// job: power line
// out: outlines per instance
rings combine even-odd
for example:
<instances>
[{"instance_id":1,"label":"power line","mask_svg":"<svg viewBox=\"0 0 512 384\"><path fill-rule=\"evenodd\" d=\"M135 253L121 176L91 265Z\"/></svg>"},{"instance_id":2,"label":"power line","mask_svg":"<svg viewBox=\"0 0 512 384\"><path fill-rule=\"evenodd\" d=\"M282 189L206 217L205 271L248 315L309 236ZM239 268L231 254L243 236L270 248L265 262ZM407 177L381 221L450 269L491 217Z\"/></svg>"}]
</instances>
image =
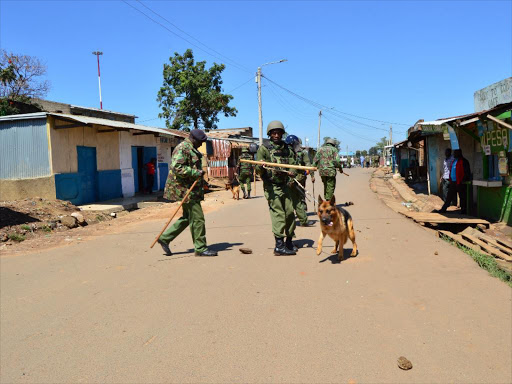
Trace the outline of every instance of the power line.
<instances>
[{"instance_id":1,"label":"power line","mask_svg":"<svg viewBox=\"0 0 512 384\"><path fill-rule=\"evenodd\" d=\"M175 32L168 28L164 25L150 16L139 9L130 4L125 0L122 0L123 2L124 3L143 15L147 18L160 26L169 32L181 39L185 41L189 44L193 46L207 54L220 60L224 60L222 58L213 54L209 52L197 45L188 40ZM248 72L252 72L247 69L237 64L232 64L233 67L240 70Z\"/></svg>"},{"instance_id":2,"label":"power line","mask_svg":"<svg viewBox=\"0 0 512 384\"><path fill-rule=\"evenodd\" d=\"M347 133L355 137L375 143L376 141L375 139L371 139L351 132L338 125L332 121L326 116L324 114L324 118L332 124L332 125L346 133Z\"/></svg>"},{"instance_id":3,"label":"power line","mask_svg":"<svg viewBox=\"0 0 512 384\"><path fill-rule=\"evenodd\" d=\"M247 71L252 73L252 71L243 65L228 57L224 55L216 50L205 44L176 25L146 5L141 1L140 0L136 0L138 3L147 9L151 12L167 22L169 24L176 28L178 30L194 40L203 46L214 52L218 55L230 61L241 68L245 69Z\"/></svg>"},{"instance_id":4,"label":"power line","mask_svg":"<svg viewBox=\"0 0 512 384\"><path fill-rule=\"evenodd\" d=\"M330 113L340 118L342 118L352 122L356 124L383 131L387 132L388 130L380 127L376 127L371 125L354 120L342 115L345 112L338 111L335 109L330 108L322 104L307 98L296 93L292 91L270 79L266 75L261 75L264 77L270 82L290 94L308 104L318 109L322 109L325 113ZM379 121L381 120L368 119L375 121Z\"/></svg>"}]
</instances>

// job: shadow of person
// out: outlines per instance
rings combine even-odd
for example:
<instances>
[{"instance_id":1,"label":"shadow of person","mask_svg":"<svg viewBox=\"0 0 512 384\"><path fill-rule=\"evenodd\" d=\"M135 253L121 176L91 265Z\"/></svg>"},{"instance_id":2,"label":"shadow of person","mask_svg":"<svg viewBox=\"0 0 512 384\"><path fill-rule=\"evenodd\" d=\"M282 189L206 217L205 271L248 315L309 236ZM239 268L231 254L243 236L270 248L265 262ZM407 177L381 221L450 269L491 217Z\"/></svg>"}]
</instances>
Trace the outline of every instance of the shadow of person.
<instances>
[{"instance_id":1,"label":"shadow of person","mask_svg":"<svg viewBox=\"0 0 512 384\"><path fill-rule=\"evenodd\" d=\"M314 240L308 239L299 239L293 241L295 245L299 248L312 248L314 244Z\"/></svg>"},{"instance_id":2,"label":"shadow of person","mask_svg":"<svg viewBox=\"0 0 512 384\"><path fill-rule=\"evenodd\" d=\"M336 207L339 208L343 208L354 205L354 203L350 201L348 202L343 203L339 204L336 204Z\"/></svg>"},{"instance_id":3,"label":"shadow of person","mask_svg":"<svg viewBox=\"0 0 512 384\"><path fill-rule=\"evenodd\" d=\"M319 261L319 263L322 263L327 261L331 261L331 264L339 264L344 261L350 258L355 258L358 254L359 256L359 252L357 252L355 256L351 256L352 249L348 248L349 249L345 248L343 251L343 258L340 263L337 252L336 254L331 254L327 257L324 259Z\"/></svg>"},{"instance_id":4,"label":"shadow of person","mask_svg":"<svg viewBox=\"0 0 512 384\"><path fill-rule=\"evenodd\" d=\"M226 251L231 250L235 246L239 246L244 244L242 243L237 243L221 242L223 243L218 243L209 245L208 248L211 250L218 252Z\"/></svg>"}]
</instances>

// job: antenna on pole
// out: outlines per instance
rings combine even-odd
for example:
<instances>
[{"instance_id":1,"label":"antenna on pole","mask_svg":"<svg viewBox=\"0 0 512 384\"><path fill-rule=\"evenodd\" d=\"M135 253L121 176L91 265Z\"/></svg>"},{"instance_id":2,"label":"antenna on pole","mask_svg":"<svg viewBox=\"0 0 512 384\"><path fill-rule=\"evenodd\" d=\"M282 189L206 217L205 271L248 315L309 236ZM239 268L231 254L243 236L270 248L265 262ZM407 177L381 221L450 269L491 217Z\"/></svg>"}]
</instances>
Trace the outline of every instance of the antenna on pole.
<instances>
[{"instance_id":1,"label":"antenna on pole","mask_svg":"<svg viewBox=\"0 0 512 384\"><path fill-rule=\"evenodd\" d=\"M99 87L100 106L100 109L102 109L102 103L101 86L100 67L99 56L103 54L103 52L99 51L96 51L92 52L92 54L97 56L98 73Z\"/></svg>"}]
</instances>

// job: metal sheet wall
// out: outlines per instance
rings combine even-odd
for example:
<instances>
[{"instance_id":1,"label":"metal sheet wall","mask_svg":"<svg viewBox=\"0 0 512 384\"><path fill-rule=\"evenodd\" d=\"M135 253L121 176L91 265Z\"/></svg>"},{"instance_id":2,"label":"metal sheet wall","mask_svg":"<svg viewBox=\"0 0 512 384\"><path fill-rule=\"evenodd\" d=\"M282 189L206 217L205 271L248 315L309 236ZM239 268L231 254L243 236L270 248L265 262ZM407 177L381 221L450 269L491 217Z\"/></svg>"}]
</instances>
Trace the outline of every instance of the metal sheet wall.
<instances>
[{"instance_id":1,"label":"metal sheet wall","mask_svg":"<svg viewBox=\"0 0 512 384\"><path fill-rule=\"evenodd\" d=\"M0 179L20 179L42 177L51 175L48 151L48 141L46 123L46 118L41 119L21 120L4 121L0 123Z\"/></svg>"}]
</instances>

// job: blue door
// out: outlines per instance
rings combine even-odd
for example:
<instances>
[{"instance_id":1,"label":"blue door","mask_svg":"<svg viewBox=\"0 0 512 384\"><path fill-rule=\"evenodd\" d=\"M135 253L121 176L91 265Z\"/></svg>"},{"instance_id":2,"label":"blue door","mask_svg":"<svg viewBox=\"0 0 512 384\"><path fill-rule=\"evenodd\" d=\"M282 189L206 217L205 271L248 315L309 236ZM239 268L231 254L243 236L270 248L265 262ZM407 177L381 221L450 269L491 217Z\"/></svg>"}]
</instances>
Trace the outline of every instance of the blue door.
<instances>
[{"instance_id":1,"label":"blue door","mask_svg":"<svg viewBox=\"0 0 512 384\"><path fill-rule=\"evenodd\" d=\"M150 162L152 158L157 158L157 151L156 147L144 147L144 164L146 164ZM155 176L152 190L154 191L158 190L158 185L157 174L155 174Z\"/></svg>"},{"instance_id":2,"label":"blue door","mask_svg":"<svg viewBox=\"0 0 512 384\"><path fill-rule=\"evenodd\" d=\"M143 163L144 165L143 158L143 147L132 146L132 164L134 179L134 188L135 193L140 192L138 191L143 191L145 187L144 184L145 181Z\"/></svg>"},{"instance_id":3,"label":"blue door","mask_svg":"<svg viewBox=\"0 0 512 384\"><path fill-rule=\"evenodd\" d=\"M77 146L78 172L80 179L80 186L82 198L81 200L81 204L86 204L92 202L97 201L97 171L96 148L94 147Z\"/></svg>"}]
</instances>

